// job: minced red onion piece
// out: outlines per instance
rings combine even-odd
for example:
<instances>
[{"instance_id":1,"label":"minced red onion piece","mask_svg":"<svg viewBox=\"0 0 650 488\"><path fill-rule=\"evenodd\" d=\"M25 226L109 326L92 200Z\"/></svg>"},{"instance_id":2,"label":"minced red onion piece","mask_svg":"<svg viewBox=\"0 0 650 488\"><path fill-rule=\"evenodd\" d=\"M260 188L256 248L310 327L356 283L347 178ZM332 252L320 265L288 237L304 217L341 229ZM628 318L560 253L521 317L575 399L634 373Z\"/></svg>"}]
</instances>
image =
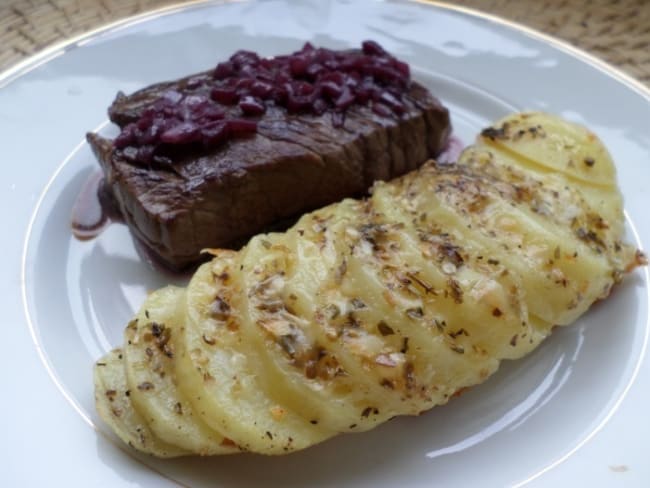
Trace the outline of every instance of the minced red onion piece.
<instances>
[{"instance_id":1,"label":"minced red onion piece","mask_svg":"<svg viewBox=\"0 0 650 488\"><path fill-rule=\"evenodd\" d=\"M188 79L182 90L170 89L143 111L138 120L125 126L114 142L116 148L130 161L147 165L154 161L170 160L165 153L166 146L200 144L206 147L213 147L232 139L254 134L257 130L257 122L270 106L282 107L291 113L302 113L320 116L330 110L332 126L339 127L344 126L346 110L353 105L369 105L373 113L381 117L399 117L407 110L402 97L410 85L410 70L408 64L390 55L376 41L368 40L362 43L361 50L337 51L305 44L301 50L288 55L264 58L253 52L241 50L233 54L228 61L219 63L210 75L198 75Z\"/></svg>"},{"instance_id":2,"label":"minced red onion piece","mask_svg":"<svg viewBox=\"0 0 650 488\"><path fill-rule=\"evenodd\" d=\"M252 96L246 95L240 99L239 103L239 107L245 115L261 115L266 111L266 107L262 100Z\"/></svg>"}]
</instances>

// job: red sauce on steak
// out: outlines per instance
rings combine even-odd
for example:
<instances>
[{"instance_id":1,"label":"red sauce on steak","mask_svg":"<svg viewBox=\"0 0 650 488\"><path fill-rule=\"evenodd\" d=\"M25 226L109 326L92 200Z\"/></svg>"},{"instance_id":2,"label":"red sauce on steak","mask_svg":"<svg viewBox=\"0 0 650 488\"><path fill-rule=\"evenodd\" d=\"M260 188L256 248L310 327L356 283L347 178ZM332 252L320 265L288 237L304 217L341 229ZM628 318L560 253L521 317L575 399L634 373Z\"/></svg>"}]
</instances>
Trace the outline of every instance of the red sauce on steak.
<instances>
[{"instance_id":1,"label":"red sauce on steak","mask_svg":"<svg viewBox=\"0 0 650 488\"><path fill-rule=\"evenodd\" d=\"M231 56L229 60L218 64L211 76L198 76L188 80L182 90L169 89L141 114L138 120L125 125L113 143L124 158L138 165L162 164L171 165L174 160L172 146L193 144L211 147L231 139L244 137L256 132L258 119L270 105L283 107L290 113L307 113L321 115L330 110L333 125L340 128L345 123L345 110L353 104L369 105L377 115L385 117L398 117L406 110L402 98L410 83L410 70L408 65L389 54L375 41L363 41L361 50L338 51L315 47L308 43L299 51L289 55L264 58L253 52L240 50Z\"/></svg>"}]
</instances>

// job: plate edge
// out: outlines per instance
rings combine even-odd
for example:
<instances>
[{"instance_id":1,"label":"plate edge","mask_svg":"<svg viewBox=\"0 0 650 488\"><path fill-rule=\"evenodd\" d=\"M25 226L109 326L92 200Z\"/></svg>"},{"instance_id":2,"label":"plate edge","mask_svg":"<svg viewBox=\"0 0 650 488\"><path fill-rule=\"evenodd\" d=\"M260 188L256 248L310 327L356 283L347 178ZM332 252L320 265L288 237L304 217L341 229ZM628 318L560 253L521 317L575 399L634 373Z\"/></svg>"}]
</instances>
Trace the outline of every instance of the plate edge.
<instances>
[{"instance_id":1,"label":"plate edge","mask_svg":"<svg viewBox=\"0 0 650 488\"><path fill-rule=\"evenodd\" d=\"M70 50L107 33L169 14L202 6L250 2L256 0L191 0L187 2L172 4L118 20L98 27L84 33L59 42L29 57L0 73L0 90L35 69ZM402 3L427 5L483 19L518 31L533 39L540 40L577 59L585 62L599 71L618 81L650 102L650 88L627 73L603 60L565 41L519 23L475 9L436 0L398 0ZM612 417L622 402L638 373L645 355L650 327L646 324L645 341L632 378L615 405L597 427L571 450L561 457L527 478L512 486L520 487L533 481L565 461L594 437ZM95 431L106 437L77 407L75 401L69 398L65 390L54 375L49 375L68 402ZM57 170L41 193L39 200L30 219L29 230L47 189L65 163ZM160 472L155 468L141 461L135 456L131 456L146 468L155 472L170 481L184 487L180 482ZM49 373L49 361L43 357L39 342L35 339L31 326L30 332L42 361ZM23 265L25 257L30 231L24 239ZM23 305L29 319L26 295L23 293ZM650 270L645 269L646 282L650 282ZM21 281L24 290L24 266L22 266ZM641 245L640 238L634 230L635 240ZM650 289L647 295L650 302Z\"/></svg>"}]
</instances>

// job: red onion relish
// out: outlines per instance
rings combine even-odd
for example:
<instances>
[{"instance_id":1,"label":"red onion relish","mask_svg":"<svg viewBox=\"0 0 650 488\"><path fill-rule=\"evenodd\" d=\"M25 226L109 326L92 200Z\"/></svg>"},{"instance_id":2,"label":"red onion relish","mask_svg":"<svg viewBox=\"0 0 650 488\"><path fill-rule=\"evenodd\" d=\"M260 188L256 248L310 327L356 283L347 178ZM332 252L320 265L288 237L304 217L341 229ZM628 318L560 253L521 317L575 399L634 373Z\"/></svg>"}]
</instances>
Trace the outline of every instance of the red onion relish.
<instances>
[{"instance_id":1,"label":"red onion relish","mask_svg":"<svg viewBox=\"0 0 650 488\"><path fill-rule=\"evenodd\" d=\"M344 125L346 109L354 104L369 105L375 114L384 117L401 116L406 109L401 98L410 85L410 70L408 65L387 53L379 44L373 41L363 41L361 50L336 51L324 48L316 48L309 43L296 53L264 59L253 52L241 50L232 55L229 60L218 64L209 78L199 76L188 79L182 91L169 90L144 110L138 120L125 126L114 142L116 147L126 159L146 165L155 162L168 164L172 162L164 150L171 146L196 144L211 147L232 139L256 133L257 121L271 105L283 107L290 113L308 113L320 116L330 110L332 123L336 128Z\"/></svg>"}]
</instances>

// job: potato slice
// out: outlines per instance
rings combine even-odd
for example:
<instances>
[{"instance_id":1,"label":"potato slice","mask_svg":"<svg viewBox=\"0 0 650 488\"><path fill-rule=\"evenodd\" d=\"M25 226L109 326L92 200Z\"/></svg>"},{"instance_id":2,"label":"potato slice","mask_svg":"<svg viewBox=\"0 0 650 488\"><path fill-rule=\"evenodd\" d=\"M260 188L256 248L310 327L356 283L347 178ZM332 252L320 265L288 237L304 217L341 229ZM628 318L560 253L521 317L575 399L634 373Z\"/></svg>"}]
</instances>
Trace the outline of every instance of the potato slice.
<instances>
[{"instance_id":1,"label":"potato slice","mask_svg":"<svg viewBox=\"0 0 650 488\"><path fill-rule=\"evenodd\" d=\"M123 364L123 354L121 349L115 349L95 363L94 372L95 396L96 408L100 416L111 428L120 439L137 450L163 458L175 457L190 454L190 452L165 442L158 438L149 427L146 421L135 409L130 398L130 391L126 383Z\"/></svg>"},{"instance_id":2,"label":"potato slice","mask_svg":"<svg viewBox=\"0 0 650 488\"><path fill-rule=\"evenodd\" d=\"M372 383L357 364L357 371L346 370L340 362L342 351L322 327L312 325L322 319L319 315L326 306L318 299L318 291L331 282L333 288L337 270L327 265L329 258L337 256L327 251L333 241L325 222L330 219L340 223L344 218L347 202L336 208L337 215L328 215L327 208L302 221L297 227L300 231L294 235L275 234L260 236L251 240L242 257L243 273L242 283L249 292L242 295L243 305L242 336L255 351L263 365L261 369L261 379L274 397L282 399L288 406L324 428L340 432L365 430L390 417L389 413L378 416L376 407L367 411L369 401L381 391L381 387ZM300 248L293 247L299 240Z\"/></svg>"},{"instance_id":3,"label":"potato slice","mask_svg":"<svg viewBox=\"0 0 650 488\"><path fill-rule=\"evenodd\" d=\"M615 167L607 150L597 137L585 127L571 123L561 118L538 112L525 113L510 115L493 124L490 128L483 130L479 138L479 142L496 148L509 154L517 159L520 165L528 169L542 169L565 175L569 180L592 186L612 187L616 185L616 174Z\"/></svg>"},{"instance_id":4,"label":"potato slice","mask_svg":"<svg viewBox=\"0 0 650 488\"><path fill-rule=\"evenodd\" d=\"M279 401L272 399L259 381L260 365L249 344L243 341L239 331L241 312L240 298L243 291L238 282L239 263L235 252L221 251L212 263L203 264L197 271L188 286L186 306L186 321L174 343L176 350L176 372L180 388L206 423L211 427L237 442L241 449L267 454L280 454L303 448L326 439L334 433L324 430L289 409Z\"/></svg>"},{"instance_id":5,"label":"potato slice","mask_svg":"<svg viewBox=\"0 0 650 488\"><path fill-rule=\"evenodd\" d=\"M130 398L136 408L144 417L151 430L161 439L166 442L201 455L228 454L238 452L235 443L209 428L193 411L190 402L183 397L177 387L173 362L174 356L174 348L171 338L177 334L183 319L183 309L185 298L185 289L170 286L151 293L134 319L130 322L125 331L124 360L127 381L131 393Z\"/></svg>"}]
</instances>

